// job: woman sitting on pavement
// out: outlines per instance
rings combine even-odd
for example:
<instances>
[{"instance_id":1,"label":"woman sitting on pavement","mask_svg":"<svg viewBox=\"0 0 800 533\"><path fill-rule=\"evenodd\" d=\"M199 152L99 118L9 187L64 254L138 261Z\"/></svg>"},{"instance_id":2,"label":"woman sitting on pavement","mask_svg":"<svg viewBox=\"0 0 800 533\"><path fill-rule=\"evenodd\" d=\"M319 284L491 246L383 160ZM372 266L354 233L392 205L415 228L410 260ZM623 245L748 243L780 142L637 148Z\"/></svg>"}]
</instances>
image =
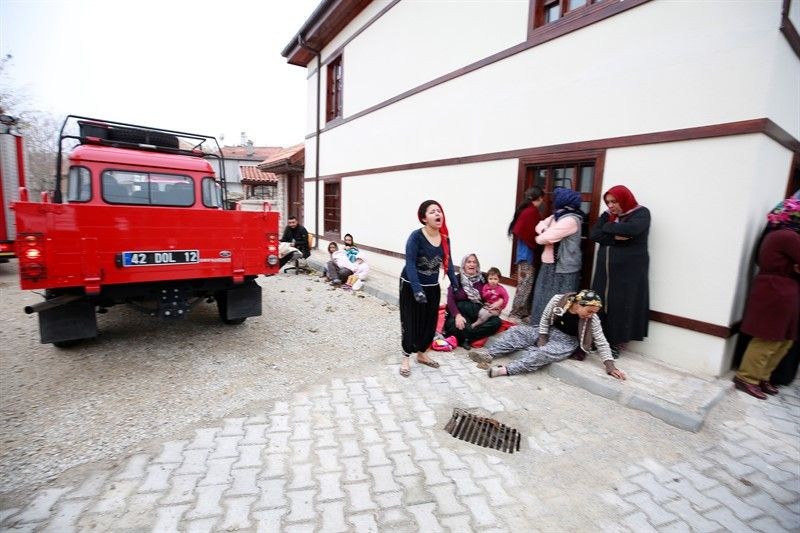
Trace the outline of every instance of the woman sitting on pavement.
<instances>
[{"instance_id":1,"label":"woman sitting on pavement","mask_svg":"<svg viewBox=\"0 0 800 533\"><path fill-rule=\"evenodd\" d=\"M331 258L328 262L325 275L330 281L332 286L340 286L354 273L355 267L348 258L346 252L338 250L338 245L334 242L330 242L328 248Z\"/></svg>"},{"instance_id":2,"label":"woman sitting on pavement","mask_svg":"<svg viewBox=\"0 0 800 533\"><path fill-rule=\"evenodd\" d=\"M594 353L593 344L605 366L606 373L620 380L626 379L625 374L616 368L611 354L610 347L603 333L600 320L596 313L602 308L601 298L593 290L583 290L578 293L559 294L552 297L541 316L538 328L531 325L519 325L511 328L500 335L489 348L470 351L470 358L475 362L491 363L495 357L506 355L519 350L524 350L522 357L506 365L487 369L489 377L512 375L535 371L548 364L565 360L574 354L577 359L583 359L586 353Z\"/></svg>"},{"instance_id":3,"label":"woman sitting on pavement","mask_svg":"<svg viewBox=\"0 0 800 533\"><path fill-rule=\"evenodd\" d=\"M463 258L461 264L460 281L461 287L454 292L452 286L448 288L447 309L444 326L444 336L454 336L458 341L459 345L469 349L471 342L494 334L501 327L501 319L497 316L492 316L475 328L471 325L478 320L480 311L484 304L481 293L487 282L485 276L481 273L478 259L475 254L469 254Z\"/></svg>"}]
</instances>

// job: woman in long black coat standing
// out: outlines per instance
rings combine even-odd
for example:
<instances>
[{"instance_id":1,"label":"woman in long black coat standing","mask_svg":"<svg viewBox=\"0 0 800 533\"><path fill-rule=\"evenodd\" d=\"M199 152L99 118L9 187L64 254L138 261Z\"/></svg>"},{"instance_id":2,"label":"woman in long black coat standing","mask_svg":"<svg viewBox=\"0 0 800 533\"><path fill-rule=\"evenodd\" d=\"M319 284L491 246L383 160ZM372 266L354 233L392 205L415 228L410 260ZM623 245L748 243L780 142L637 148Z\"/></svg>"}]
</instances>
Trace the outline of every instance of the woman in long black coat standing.
<instances>
[{"instance_id":1,"label":"woman in long black coat standing","mask_svg":"<svg viewBox=\"0 0 800 533\"><path fill-rule=\"evenodd\" d=\"M649 319L649 289L648 278L649 264L648 239L650 224L650 212L646 207L639 205L631 191L627 187L619 185L611 188L602 196L609 210L602 214L590 231L590 238L600 245L592 288L600 294L606 304L601 317L605 334L611 346L614 357L624 350L628 341L642 340L647 336Z\"/></svg>"}]
</instances>

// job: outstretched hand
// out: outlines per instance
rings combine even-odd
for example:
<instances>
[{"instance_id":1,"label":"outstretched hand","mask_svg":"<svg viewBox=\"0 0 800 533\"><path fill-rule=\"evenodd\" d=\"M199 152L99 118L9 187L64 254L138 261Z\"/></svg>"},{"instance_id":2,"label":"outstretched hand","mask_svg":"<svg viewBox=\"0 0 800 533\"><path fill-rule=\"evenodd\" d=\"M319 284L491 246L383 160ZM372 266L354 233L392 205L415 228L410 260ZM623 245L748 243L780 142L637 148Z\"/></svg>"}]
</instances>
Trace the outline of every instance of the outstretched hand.
<instances>
[{"instance_id":1,"label":"outstretched hand","mask_svg":"<svg viewBox=\"0 0 800 533\"><path fill-rule=\"evenodd\" d=\"M622 380L626 380L626 376L625 373L615 367L614 362L610 360L604 362L607 374L617 379Z\"/></svg>"},{"instance_id":2,"label":"outstretched hand","mask_svg":"<svg viewBox=\"0 0 800 533\"><path fill-rule=\"evenodd\" d=\"M462 330L465 328L466 324L466 320L463 316L463 315L460 314L455 317L455 324L457 329Z\"/></svg>"}]
</instances>

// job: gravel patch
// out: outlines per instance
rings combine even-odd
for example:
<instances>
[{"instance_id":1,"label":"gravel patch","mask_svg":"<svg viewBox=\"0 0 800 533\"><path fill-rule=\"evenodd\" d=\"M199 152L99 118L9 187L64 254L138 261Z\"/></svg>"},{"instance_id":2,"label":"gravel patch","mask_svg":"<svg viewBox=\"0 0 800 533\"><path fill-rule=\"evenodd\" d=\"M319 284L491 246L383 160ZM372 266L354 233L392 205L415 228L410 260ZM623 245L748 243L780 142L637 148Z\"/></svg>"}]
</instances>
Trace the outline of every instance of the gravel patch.
<instances>
[{"instance_id":1,"label":"gravel patch","mask_svg":"<svg viewBox=\"0 0 800 533\"><path fill-rule=\"evenodd\" d=\"M313 275L282 274L258 280L263 289L263 314L235 327L221 324L214 304L199 304L184 321L164 322L118 305L105 314L98 316L99 337L67 350L39 344L37 317L23 314L23 306L41 300L36 294L18 289L16 262L0 265L0 432L0 501L30 493L75 466L120 457L126 450L153 439L172 437L178 432L241 411L257 402L273 402L326 376L359 366L385 365L387 355L399 354L399 320L396 308L368 295L332 289Z\"/></svg>"}]
</instances>

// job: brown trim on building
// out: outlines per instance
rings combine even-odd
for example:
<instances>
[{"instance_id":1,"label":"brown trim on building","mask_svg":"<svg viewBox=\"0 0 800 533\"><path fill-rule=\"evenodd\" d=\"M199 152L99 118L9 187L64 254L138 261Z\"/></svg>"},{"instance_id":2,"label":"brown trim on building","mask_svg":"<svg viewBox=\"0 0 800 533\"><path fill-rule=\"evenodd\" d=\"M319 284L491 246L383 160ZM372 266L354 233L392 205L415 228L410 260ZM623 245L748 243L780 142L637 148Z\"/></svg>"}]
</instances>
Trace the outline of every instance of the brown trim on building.
<instances>
[{"instance_id":1,"label":"brown trim on building","mask_svg":"<svg viewBox=\"0 0 800 533\"><path fill-rule=\"evenodd\" d=\"M292 39L281 52L282 56L287 58L288 63L300 66L306 66L315 56L309 49L321 50L370 4L372 0L327 0L319 5Z\"/></svg>"},{"instance_id":2,"label":"brown trim on building","mask_svg":"<svg viewBox=\"0 0 800 533\"><path fill-rule=\"evenodd\" d=\"M605 4L596 4L604 10L590 11L589 16L575 17L567 20L568 24L560 24L554 23L553 28L544 27L536 30L533 35L529 35L528 40L439 77L402 93L347 117L337 124L327 125L319 131L322 133L398 102L404 99L499 61L591 24L650 1L651 0L629 0L627 1L615 1ZM313 133L305 136L306 139L312 138L317 134Z\"/></svg>"},{"instance_id":3,"label":"brown trim on building","mask_svg":"<svg viewBox=\"0 0 800 533\"><path fill-rule=\"evenodd\" d=\"M789 13L791 2L793 0L784 0L782 8L782 16L780 28L781 32L787 40L794 53L800 58L800 35L794 24L789 17Z\"/></svg>"},{"instance_id":4,"label":"brown trim on building","mask_svg":"<svg viewBox=\"0 0 800 533\"><path fill-rule=\"evenodd\" d=\"M530 0L529 9L528 42L534 42L538 44L584 27L624 11L649 0L630 1L618 0L610 0L600 1L594 4L583 6L565 14L559 20L543 25L541 20L537 21L536 6L537 0Z\"/></svg>"},{"instance_id":5,"label":"brown trim on building","mask_svg":"<svg viewBox=\"0 0 800 533\"><path fill-rule=\"evenodd\" d=\"M555 154L636 146L661 143L703 139L746 134L761 133L768 136L783 146L797 153L800 152L800 142L768 118L748 120L697 127L576 142L545 146L426 161L371 168L335 174L319 177L324 180L333 180L348 177L417 169L492 161L505 159L532 158L539 156L551 157ZM306 178L307 182L315 178Z\"/></svg>"},{"instance_id":6,"label":"brown trim on building","mask_svg":"<svg viewBox=\"0 0 800 533\"><path fill-rule=\"evenodd\" d=\"M729 326L722 326L666 313L651 310L649 316L650 320L701 333L706 334L725 339L729 338L739 332L740 322L735 323Z\"/></svg>"},{"instance_id":7,"label":"brown trim on building","mask_svg":"<svg viewBox=\"0 0 800 533\"><path fill-rule=\"evenodd\" d=\"M390 3L368 21L352 35L347 39L338 47L328 55L326 59L322 62L322 66L326 65L337 56L340 55L346 46L374 23L399 2L401 0L392 0ZM306 78L309 79L316 74L316 68L313 68Z\"/></svg>"},{"instance_id":8,"label":"brown trim on building","mask_svg":"<svg viewBox=\"0 0 800 533\"><path fill-rule=\"evenodd\" d=\"M800 152L795 152L790 166L786 191L784 197L787 198L791 197L795 192L800 191Z\"/></svg>"}]
</instances>

